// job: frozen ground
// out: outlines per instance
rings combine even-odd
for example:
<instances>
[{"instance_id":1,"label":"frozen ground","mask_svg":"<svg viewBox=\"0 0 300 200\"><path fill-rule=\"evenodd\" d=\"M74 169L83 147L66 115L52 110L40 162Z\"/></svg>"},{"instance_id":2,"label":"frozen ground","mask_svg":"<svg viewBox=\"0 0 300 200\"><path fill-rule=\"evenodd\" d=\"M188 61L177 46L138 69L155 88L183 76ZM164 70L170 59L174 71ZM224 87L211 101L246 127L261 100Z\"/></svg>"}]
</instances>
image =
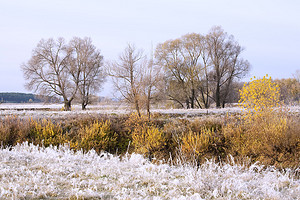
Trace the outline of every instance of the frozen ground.
<instances>
[{"instance_id":1,"label":"frozen ground","mask_svg":"<svg viewBox=\"0 0 300 200\"><path fill-rule=\"evenodd\" d=\"M68 147L56 148L42 148L24 143L16 146L11 149L0 149L0 199L30 199L34 198L41 199L95 198L108 199L279 199L297 199L300 195L300 180L294 178L290 171L280 172L271 168L263 169L262 165L254 164L249 167L239 165L219 164L209 161L197 168L183 165L175 166L164 164L155 165L149 162L140 155L134 154L121 159L118 157L103 153L99 156L93 150L86 154L71 151Z\"/></svg>"},{"instance_id":2,"label":"frozen ground","mask_svg":"<svg viewBox=\"0 0 300 200\"><path fill-rule=\"evenodd\" d=\"M108 114L127 114L133 111L125 105L116 103L111 105L104 104L96 105L89 105L87 111L82 111L80 105L75 105L72 107L72 111L60 111L64 104L0 104L0 117L11 116L25 117L42 118L49 118L72 117L76 117L83 114L87 115ZM242 110L238 107L229 107L222 109L217 109L213 108L209 109L152 109L151 112L153 113L157 113L173 115L178 115L182 117L204 116L209 115L223 115L229 113L238 113ZM300 106L294 106L289 108L292 113L300 113Z\"/></svg>"}]
</instances>

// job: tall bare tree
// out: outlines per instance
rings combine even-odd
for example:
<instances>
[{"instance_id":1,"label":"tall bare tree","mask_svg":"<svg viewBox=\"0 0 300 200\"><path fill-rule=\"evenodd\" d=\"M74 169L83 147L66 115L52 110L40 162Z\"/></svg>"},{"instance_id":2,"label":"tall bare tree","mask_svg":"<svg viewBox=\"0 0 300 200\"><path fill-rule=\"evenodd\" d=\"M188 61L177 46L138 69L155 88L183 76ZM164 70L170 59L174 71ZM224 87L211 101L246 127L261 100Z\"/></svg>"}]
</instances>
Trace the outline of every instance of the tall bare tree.
<instances>
[{"instance_id":1,"label":"tall bare tree","mask_svg":"<svg viewBox=\"0 0 300 200\"><path fill-rule=\"evenodd\" d=\"M99 91L101 86L105 79L103 68L103 57L97 49L92 43L91 39L86 37L82 39L75 36L69 43L69 47L73 55L70 58L70 73L72 76L74 81L78 86L78 97L80 100L83 110L85 110L87 105L91 103L91 99L92 95Z\"/></svg>"},{"instance_id":2,"label":"tall bare tree","mask_svg":"<svg viewBox=\"0 0 300 200\"><path fill-rule=\"evenodd\" d=\"M155 56L158 64L165 69L166 88L168 98L178 103L183 107L185 102L187 107L189 106L188 83L188 76L186 72L185 66L184 59L182 55L182 42L179 38L174 40L169 40L163 43L158 45L156 49Z\"/></svg>"},{"instance_id":3,"label":"tall bare tree","mask_svg":"<svg viewBox=\"0 0 300 200\"><path fill-rule=\"evenodd\" d=\"M230 87L234 79L238 79L243 77L250 69L250 65L248 61L241 58L241 54L243 49L234 39L233 35L229 35L220 27L213 27L207 37L209 56L212 68L211 74L212 82L214 85L214 94L213 98L216 103L217 108L223 107L224 107L227 99Z\"/></svg>"},{"instance_id":4,"label":"tall bare tree","mask_svg":"<svg viewBox=\"0 0 300 200\"><path fill-rule=\"evenodd\" d=\"M163 77L162 70L158 65L154 65L153 58L152 59L148 61L148 64L144 66L143 73L142 78L143 76L143 81L142 79L141 84L143 92L143 101L145 105L147 113L148 119L150 119L151 114L150 110L151 104L152 104L154 100L159 100L160 93L163 82Z\"/></svg>"},{"instance_id":5,"label":"tall bare tree","mask_svg":"<svg viewBox=\"0 0 300 200\"><path fill-rule=\"evenodd\" d=\"M200 76L203 76L203 66L201 62L202 48L201 44L204 37L199 34L193 33L184 35L180 38L173 40L169 40L163 43L158 45L156 49L156 58L159 64L164 67L167 76L167 80L169 81L167 85L169 89L168 94L171 100L174 100L184 106L184 100L187 108L195 108L196 103L197 101L198 106L201 106L197 98L198 89L200 82ZM176 87L175 91L171 88Z\"/></svg>"},{"instance_id":6,"label":"tall bare tree","mask_svg":"<svg viewBox=\"0 0 300 200\"><path fill-rule=\"evenodd\" d=\"M31 59L27 63L22 65L21 67L23 71L25 79L27 80L26 87L30 90L32 90L41 94L46 95L52 96L57 95L63 98L64 102L64 110L71 110L71 103L75 97L77 90L77 85L72 80L69 74L68 67L68 61L71 53L67 47L63 38L59 38L55 40L51 38L47 40L42 39L37 46L33 51Z\"/></svg>"},{"instance_id":7,"label":"tall bare tree","mask_svg":"<svg viewBox=\"0 0 300 200\"><path fill-rule=\"evenodd\" d=\"M199 92L199 97L198 95L199 100L201 103L198 107L202 108L202 106L200 106L202 104L206 109L210 107L211 101L212 88L210 86L210 80L209 76L210 70L210 64L209 59L207 36L202 36L201 42L199 43L201 51L200 52L201 61L203 69L203 71L199 77L198 75L199 80L198 80L200 84L199 84L198 88Z\"/></svg>"},{"instance_id":8,"label":"tall bare tree","mask_svg":"<svg viewBox=\"0 0 300 200\"><path fill-rule=\"evenodd\" d=\"M215 27L205 36L194 33L185 35L180 38L173 40L169 40L157 46L156 51L156 58L158 62L166 71L166 77L169 97L183 106L185 101L187 108L195 108L195 106L208 108L212 100L216 102L216 107L224 107L228 99L232 83L237 79L242 78L249 70L250 65L248 61L241 58L241 54L244 49L234 40L233 36L226 34L221 27Z\"/></svg>"},{"instance_id":9,"label":"tall bare tree","mask_svg":"<svg viewBox=\"0 0 300 200\"><path fill-rule=\"evenodd\" d=\"M197 94L200 83L199 78L200 80L203 75L203 66L201 62L201 57L203 49L202 48L203 36L199 34L194 33L188 34L187 34L181 37L182 44L181 53L183 58L185 72L187 75L187 82L189 90L189 99L191 109L195 108L196 101L198 101L198 99L197 98ZM198 104L201 108L201 106L198 102Z\"/></svg>"},{"instance_id":10,"label":"tall bare tree","mask_svg":"<svg viewBox=\"0 0 300 200\"><path fill-rule=\"evenodd\" d=\"M75 37L68 45L63 38L58 38L57 40L51 39L46 40L42 39L33 51L32 56L29 61L21 66L24 76L27 81L26 86L28 89L43 95L50 96L59 96L63 98L65 111L71 110L71 104L74 99L79 96L79 98L82 104L82 108L85 109L86 105L90 102L90 97L92 93L98 91L104 79L102 68L102 62L103 58L100 53L92 43L91 38L86 38L82 39Z\"/></svg>"},{"instance_id":11,"label":"tall bare tree","mask_svg":"<svg viewBox=\"0 0 300 200\"><path fill-rule=\"evenodd\" d=\"M140 112L142 101L142 84L144 76L143 70L146 64L147 64L142 50L137 50L134 45L128 44L124 51L120 56L118 62L114 62L108 63L107 68L107 74L113 78L113 83L115 88L122 96L126 101L134 106L139 116L141 116L141 110Z\"/></svg>"}]
</instances>

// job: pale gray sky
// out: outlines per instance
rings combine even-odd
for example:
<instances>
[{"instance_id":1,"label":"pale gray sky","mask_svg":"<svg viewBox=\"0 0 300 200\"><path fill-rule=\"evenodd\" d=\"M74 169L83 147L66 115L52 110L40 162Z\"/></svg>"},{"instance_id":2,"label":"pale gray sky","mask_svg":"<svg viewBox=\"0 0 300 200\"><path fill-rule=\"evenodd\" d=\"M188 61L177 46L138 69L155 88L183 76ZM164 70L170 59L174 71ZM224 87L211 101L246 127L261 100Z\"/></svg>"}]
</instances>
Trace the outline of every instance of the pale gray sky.
<instances>
[{"instance_id":1,"label":"pale gray sky","mask_svg":"<svg viewBox=\"0 0 300 200\"><path fill-rule=\"evenodd\" d=\"M20 69L20 65L29 60L33 49L42 38L47 39L51 37L63 37L68 40L75 36L83 37L87 36L92 38L93 42L101 51L105 60L116 59L128 43L132 43L148 52L158 44L167 40L177 38L187 33L197 32L205 35L212 26L219 25L228 33L234 35L236 40L246 49L242 56L252 64L251 76L261 77L268 74L275 78L284 78L291 77L300 66L300 0L294 0L169 0L0 0L0 92L25 92L23 75ZM110 95L110 89L103 90L102 95Z\"/></svg>"}]
</instances>

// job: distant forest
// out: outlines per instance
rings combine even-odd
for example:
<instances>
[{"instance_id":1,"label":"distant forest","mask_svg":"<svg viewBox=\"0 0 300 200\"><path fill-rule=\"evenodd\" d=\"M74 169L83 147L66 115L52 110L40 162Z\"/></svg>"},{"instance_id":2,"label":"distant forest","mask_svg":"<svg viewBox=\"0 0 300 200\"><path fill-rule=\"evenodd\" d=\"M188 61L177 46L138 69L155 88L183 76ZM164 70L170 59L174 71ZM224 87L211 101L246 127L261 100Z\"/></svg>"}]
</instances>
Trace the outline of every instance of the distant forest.
<instances>
[{"instance_id":1,"label":"distant forest","mask_svg":"<svg viewBox=\"0 0 300 200\"><path fill-rule=\"evenodd\" d=\"M42 102L41 98L39 98L35 95L34 94L20 93L0 93L0 102L3 103L37 103Z\"/></svg>"}]
</instances>

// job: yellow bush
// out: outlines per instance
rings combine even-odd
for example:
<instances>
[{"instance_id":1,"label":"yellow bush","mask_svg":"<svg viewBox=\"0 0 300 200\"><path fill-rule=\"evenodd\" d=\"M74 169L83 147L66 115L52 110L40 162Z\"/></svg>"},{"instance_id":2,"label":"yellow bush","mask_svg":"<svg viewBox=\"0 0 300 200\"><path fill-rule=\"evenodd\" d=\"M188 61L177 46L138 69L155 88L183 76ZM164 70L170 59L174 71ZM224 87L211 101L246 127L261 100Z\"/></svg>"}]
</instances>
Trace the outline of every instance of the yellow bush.
<instances>
[{"instance_id":1,"label":"yellow bush","mask_svg":"<svg viewBox=\"0 0 300 200\"><path fill-rule=\"evenodd\" d=\"M278 85L272 82L272 78L267 75L260 79L252 79L248 86L246 82L242 90L240 90L240 98L239 105L244 111L243 115L245 121L250 123L255 117L262 118L264 114L271 114L275 107L281 106L280 97L280 89Z\"/></svg>"},{"instance_id":2,"label":"yellow bush","mask_svg":"<svg viewBox=\"0 0 300 200\"><path fill-rule=\"evenodd\" d=\"M31 134L31 138L33 136L34 143L38 143L39 144L43 143L43 145L48 146L51 144L51 145L55 145L57 146L61 144L67 143L68 141L65 136L62 129L61 124L55 124L53 123L49 120L44 119L40 121L33 121L34 127Z\"/></svg>"},{"instance_id":3,"label":"yellow bush","mask_svg":"<svg viewBox=\"0 0 300 200\"><path fill-rule=\"evenodd\" d=\"M241 98L240 103L240 107L244 109L243 118L243 122L247 127L247 132L258 133L266 139L276 140L276 138L280 137L285 132L287 127L286 122L287 116L282 108L278 107L283 104L280 101L280 89L278 85L272 82L271 78L266 75L261 79L254 79L240 91ZM278 109L274 110L275 106Z\"/></svg>"},{"instance_id":4,"label":"yellow bush","mask_svg":"<svg viewBox=\"0 0 300 200\"><path fill-rule=\"evenodd\" d=\"M240 103L240 107L244 109L239 124L237 121L229 124L224 127L223 130L226 140L231 148L233 154L237 154L243 156L250 156L255 159L268 162L268 164L274 164L277 154L280 154L288 148L282 148L284 143L288 140L288 113L281 107L282 103L280 100L279 88L277 84L273 83L267 75L261 79L254 79L240 91L241 98Z\"/></svg>"},{"instance_id":5,"label":"yellow bush","mask_svg":"<svg viewBox=\"0 0 300 200\"><path fill-rule=\"evenodd\" d=\"M96 121L90 125L86 125L82 127L79 131L80 136L80 140L78 144L78 148L82 148L85 150L95 149L98 152L102 151L100 150L108 151L115 147L117 142L117 134L111 130L111 125L110 121L100 122Z\"/></svg>"},{"instance_id":6,"label":"yellow bush","mask_svg":"<svg viewBox=\"0 0 300 200\"><path fill-rule=\"evenodd\" d=\"M145 126L138 129L133 130L132 135L132 142L134 146L137 153L146 154L151 156L154 152L159 150L164 146L165 140L163 132L161 131L157 128L153 126Z\"/></svg>"},{"instance_id":7,"label":"yellow bush","mask_svg":"<svg viewBox=\"0 0 300 200\"><path fill-rule=\"evenodd\" d=\"M134 113L132 113L126 121L125 124L126 129L130 132L131 132L136 129L139 129L143 127L148 125L149 123L149 122L148 118L143 115L139 116L136 112Z\"/></svg>"},{"instance_id":8,"label":"yellow bush","mask_svg":"<svg viewBox=\"0 0 300 200\"><path fill-rule=\"evenodd\" d=\"M142 116L138 116L138 114L134 113L130 115L128 119L125 123L127 129L131 134L132 139L132 143L134 147L135 152L147 155L151 158L157 152L161 150L165 144L165 137L163 131L151 124L147 118L148 117Z\"/></svg>"},{"instance_id":9,"label":"yellow bush","mask_svg":"<svg viewBox=\"0 0 300 200\"><path fill-rule=\"evenodd\" d=\"M200 133L191 131L187 132L189 133L184 133L182 136L181 141L182 139L181 145L181 149L186 158L196 158L200 157L209 151L210 146L215 142L214 140L216 139L213 134L213 130L208 129L204 127L202 127Z\"/></svg>"}]
</instances>

